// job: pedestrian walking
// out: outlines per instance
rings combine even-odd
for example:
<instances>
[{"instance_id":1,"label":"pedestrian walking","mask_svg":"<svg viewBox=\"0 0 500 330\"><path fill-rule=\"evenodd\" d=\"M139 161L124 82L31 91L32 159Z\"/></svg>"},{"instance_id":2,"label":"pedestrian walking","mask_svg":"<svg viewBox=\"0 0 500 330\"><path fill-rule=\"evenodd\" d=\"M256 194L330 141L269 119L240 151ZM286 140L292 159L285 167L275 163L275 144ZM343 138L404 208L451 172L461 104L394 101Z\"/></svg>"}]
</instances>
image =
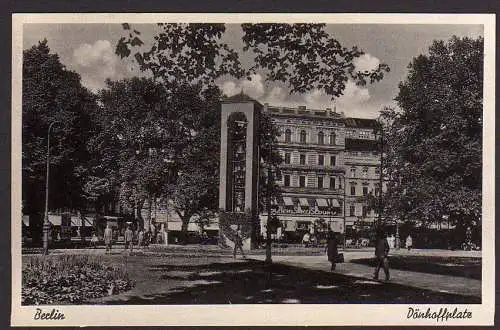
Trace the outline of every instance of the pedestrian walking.
<instances>
[{"instance_id":1,"label":"pedestrian walking","mask_svg":"<svg viewBox=\"0 0 500 330\"><path fill-rule=\"evenodd\" d=\"M113 238L113 231L111 227L108 222L108 224L106 226L104 233L104 240L106 248L106 254L111 253Z\"/></svg>"},{"instance_id":2,"label":"pedestrian walking","mask_svg":"<svg viewBox=\"0 0 500 330\"><path fill-rule=\"evenodd\" d=\"M410 234L409 234L406 239L406 246L409 252L411 250L412 246L412 238Z\"/></svg>"},{"instance_id":3,"label":"pedestrian walking","mask_svg":"<svg viewBox=\"0 0 500 330\"><path fill-rule=\"evenodd\" d=\"M240 250L243 258L245 259L246 257L243 251L243 247L242 234L240 230L238 229L235 234L234 245L233 258L236 258L236 254L238 249Z\"/></svg>"},{"instance_id":4,"label":"pedestrian walking","mask_svg":"<svg viewBox=\"0 0 500 330\"><path fill-rule=\"evenodd\" d=\"M125 250L130 249L130 252L132 252L133 248L133 232L130 227L130 225L128 225L127 228L124 233L124 236Z\"/></svg>"},{"instance_id":5,"label":"pedestrian walking","mask_svg":"<svg viewBox=\"0 0 500 330\"><path fill-rule=\"evenodd\" d=\"M98 243L98 241L99 241L97 236L95 232L93 232L92 235L91 242L91 246L95 249Z\"/></svg>"},{"instance_id":6,"label":"pedestrian walking","mask_svg":"<svg viewBox=\"0 0 500 330\"><path fill-rule=\"evenodd\" d=\"M151 237L151 233L148 229L146 232L145 230L144 237L144 247L149 247Z\"/></svg>"},{"instance_id":7,"label":"pedestrian walking","mask_svg":"<svg viewBox=\"0 0 500 330\"><path fill-rule=\"evenodd\" d=\"M306 248L309 247L310 241L310 236L309 232L306 232L303 237L302 242Z\"/></svg>"},{"instance_id":8,"label":"pedestrian walking","mask_svg":"<svg viewBox=\"0 0 500 330\"><path fill-rule=\"evenodd\" d=\"M141 227L140 229L137 236L138 236L138 248L141 248L143 246L144 242L144 231Z\"/></svg>"},{"instance_id":9,"label":"pedestrian walking","mask_svg":"<svg viewBox=\"0 0 500 330\"><path fill-rule=\"evenodd\" d=\"M325 250L327 254L328 258L328 260L331 264L331 271L334 271L336 267L336 263L338 258L338 246L337 248L338 243L336 238L336 234L332 231L330 229L328 233L327 244Z\"/></svg>"},{"instance_id":10,"label":"pedestrian walking","mask_svg":"<svg viewBox=\"0 0 500 330\"><path fill-rule=\"evenodd\" d=\"M385 275L387 282L390 278L389 269L389 262L388 255L390 248L384 232L379 231L376 243L375 254L376 259L377 263L374 274L373 278L378 280L379 272L381 267L383 267Z\"/></svg>"}]
</instances>

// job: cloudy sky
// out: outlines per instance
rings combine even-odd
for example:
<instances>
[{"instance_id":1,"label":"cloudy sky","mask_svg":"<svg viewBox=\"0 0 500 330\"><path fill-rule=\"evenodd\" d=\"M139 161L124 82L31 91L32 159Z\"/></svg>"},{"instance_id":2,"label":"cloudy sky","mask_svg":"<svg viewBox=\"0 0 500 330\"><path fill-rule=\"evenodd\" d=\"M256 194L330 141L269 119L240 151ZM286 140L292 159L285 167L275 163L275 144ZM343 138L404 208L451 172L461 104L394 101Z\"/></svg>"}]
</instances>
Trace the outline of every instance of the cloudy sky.
<instances>
[{"instance_id":1,"label":"cloudy sky","mask_svg":"<svg viewBox=\"0 0 500 330\"><path fill-rule=\"evenodd\" d=\"M393 99L397 95L399 82L404 79L407 73L407 67L413 57L426 52L433 40L440 39L448 40L452 35L475 37L484 35L482 25L411 25L381 24L377 25L361 24L329 24L326 31L339 40L343 46L350 47L355 45L367 53L356 61L356 67L362 70L371 69L381 63L387 63L391 70L382 81L365 87L359 87L349 81L342 96L334 101L329 97L317 91L299 95L290 95L284 86L274 83L266 83L261 75L254 75L252 80L237 81L229 78L220 79L219 84L228 96L242 91L263 103L267 102L273 105L294 106L305 105L309 108L320 109L336 107L338 112L343 111L348 116L374 118L384 106L395 106ZM85 86L93 90L97 90L104 87L105 78L116 80L141 74L132 59L121 60L114 53L115 44L124 33L120 24L25 24L23 31L23 49L29 48L46 38L51 51L59 55L62 63L69 69L79 73ZM240 25L227 25L225 40L238 50L242 48ZM156 25L132 25L142 33L143 41L151 40L156 30ZM249 61L251 57L242 53L242 62Z\"/></svg>"}]
</instances>

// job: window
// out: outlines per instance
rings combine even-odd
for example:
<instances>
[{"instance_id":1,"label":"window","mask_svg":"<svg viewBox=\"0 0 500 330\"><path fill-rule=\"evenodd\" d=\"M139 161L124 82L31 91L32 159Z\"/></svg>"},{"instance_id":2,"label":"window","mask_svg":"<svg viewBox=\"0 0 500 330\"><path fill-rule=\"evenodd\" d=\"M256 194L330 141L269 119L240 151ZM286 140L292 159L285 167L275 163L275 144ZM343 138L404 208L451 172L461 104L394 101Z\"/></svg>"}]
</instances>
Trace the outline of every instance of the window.
<instances>
[{"instance_id":1,"label":"window","mask_svg":"<svg viewBox=\"0 0 500 330\"><path fill-rule=\"evenodd\" d=\"M291 162L291 154L289 153L285 153L285 164L290 164Z\"/></svg>"},{"instance_id":2,"label":"window","mask_svg":"<svg viewBox=\"0 0 500 330\"><path fill-rule=\"evenodd\" d=\"M306 177L304 176L300 176L299 179L299 186L301 187L305 187L306 183L305 180L306 182Z\"/></svg>"},{"instance_id":3,"label":"window","mask_svg":"<svg viewBox=\"0 0 500 330\"><path fill-rule=\"evenodd\" d=\"M359 138L364 139L369 139L370 135L370 132L368 131L360 131L359 134Z\"/></svg>"},{"instance_id":4,"label":"window","mask_svg":"<svg viewBox=\"0 0 500 330\"><path fill-rule=\"evenodd\" d=\"M363 196L367 196L368 192L368 186L363 186L362 190L363 192Z\"/></svg>"},{"instance_id":5,"label":"window","mask_svg":"<svg viewBox=\"0 0 500 330\"><path fill-rule=\"evenodd\" d=\"M353 179L356 175L356 168L351 168L350 171L350 175Z\"/></svg>"},{"instance_id":6,"label":"window","mask_svg":"<svg viewBox=\"0 0 500 330\"><path fill-rule=\"evenodd\" d=\"M306 143L307 139L307 135L305 131L303 129L300 133L300 143Z\"/></svg>"},{"instance_id":7,"label":"window","mask_svg":"<svg viewBox=\"0 0 500 330\"><path fill-rule=\"evenodd\" d=\"M324 165L324 155L318 155L318 165Z\"/></svg>"},{"instance_id":8,"label":"window","mask_svg":"<svg viewBox=\"0 0 500 330\"><path fill-rule=\"evenodd\" d=\"M368 168L366 167L364 167L362 173L363 178L367 178L368 172Z\"/></svg>"},{"instance_id":9,"label":"window","mask_svg":"<svg viewBox=\"0 0 500 330\"><path fill-rule=\"evenodd\" d=\"M324 143L324 134L323 132L319 132L318 135L318 144L323 145Z\"/></svg>"},{"instance_id":10,"label":"window","mask_svg":"<svg viewBox=\"0 0 500 330\"><path fill-rule=\"evenodd\" d=\"M291 133L290 129L287 129L285 132L285 142L290 143L291 141Z\"/></svg>"},{"instance_id":11,"label":"window","mask_svg":"<svg viewBox=\"0 0 500 330\"><path fill-rule=\"evenodd\" d=\"M317 178L318 182L318 188L322 189L323 187L323 177L320 176Z\"/></svg>"},{"instance_id":12,"label":"window","mask_svg":"<svg viewBox=\"0 0 500 330\"><path fill-rule=\"evenodd\" d=\"M363 205L362 208L362 216L365 217L367 216L368 210L367 206Z\"/></svg>"},{"instance_id":13,"label":"window","mask_svg":"<svg viewBox=\"0 0 500 330\"><path fill-rule=\"evenodd\" d=\"M335 177L330 177L330 189L335 189L336 179Z\"/></svg>"},{"instance_id":14,"label":"window","mask_svg":"<svg viewBox=\"0 0 500 330\"><path fill-rule=\"evenodd\" d=\"M330 156L330 165L332 166L336 166L336 156Z\"/></svg>"},{"instance_id":15,"label":"window","mask_svg":"<svg viewBox=\"0 0 500 330\"><path fill-rule=\"evenodd\" d=\"M355 196L356 192L356 188L355 184L351 184L350 188L350 192L351 196Z\"/></svg>"},{"instance_id":16,"label":"window","mask_svg":"<svg viewBox=\"0 0 500 330\"><path fill-rule=\"evenodd\" d=\"M375 169L375 173L377 176L380 175L380 170L377 166Z\"/></svg>"},{"instance_id":17,"label":"window","mask_svg":"<svg viewBox=\"0 0 500 330\"><path fill-rule=\"evenodd\" d=\"M335 133L331 133L330 136L330 145L335 145L336 143L336 135Z\"/></svg>"},{"instance_id":18,"label":"window","mask_svg":"<svg viewBox=\"0 0 500 330\"><path fill-rule=\"evenodd\" d=\"M351 216L355 216L355 207L354 205L350 205L349 211L349 215Z\"/></svg>"},{"instance_id":19,"label":"window","mask_svg":"<svg viewBox=\"0 0 500 330\"><path fill-rule=\"evenodd\" d=\"M284 185L285 187L289 187L290 185L290 175L284 175Z\"/></svg>"},{"instance_id":20,"label":"window","mask_svg":"<svg viewBox=\"0 0 500 330\"><path fill-rule=\"evenodd\" d=\"M304 154L300 154L300 165L305 165L306 163L306 155Z\"/></svg>"},{"instance_id":21,"label":"window","mask_svg":"<svg viewBox=\"0 0 500 330\"><path fill-rule=\"evenodd\" d=\"M380 192L380 186L381 185L377 184L375 186L375 196L378 196Z\"/></svg>"}]
</instances>

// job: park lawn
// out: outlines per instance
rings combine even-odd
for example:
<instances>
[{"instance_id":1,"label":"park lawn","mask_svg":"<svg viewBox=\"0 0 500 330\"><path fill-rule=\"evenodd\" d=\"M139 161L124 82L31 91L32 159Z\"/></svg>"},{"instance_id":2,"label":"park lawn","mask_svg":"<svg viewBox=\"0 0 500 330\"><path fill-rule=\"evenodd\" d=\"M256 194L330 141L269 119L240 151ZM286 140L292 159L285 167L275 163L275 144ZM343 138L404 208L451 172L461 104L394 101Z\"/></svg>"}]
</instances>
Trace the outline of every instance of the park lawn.
<instances>
[{"instance_id":1,"label":"park lawn","mask_svg":"<svg viewBox=\"0 0 500 330\"><path fill-rule=\"evenodd\" d=\"M364 304L381 303L397 304L422 303L444 304L449 303L469 304L482 302L480 298L441 293L394 284L371 281L317 270L313 270L278 264L268 265L259 261L234 260L229 257L174 255L164 257L140 256L129 256L127 262L128 274L135 283L135 287L130 291L117 295L94 300L88 303L97 304L132 304L136 305L147 304L283 304L291 303L316 304L360 303Z\"/></svg>"},{"instance_id":2,"label":"park lawn","mask_svg":"<svg viewBox=\"0 0 500 330\"><path fill-rule=\"evenodd\" d=\"M390 264L390 268L425 273L455 276L481 280L482 258L464 257L425 256L393 255L395 256L389 256ZM374 258L355 259L350 262L367 265L375 267L376 261Z\"/></svg>"}]
</instances>

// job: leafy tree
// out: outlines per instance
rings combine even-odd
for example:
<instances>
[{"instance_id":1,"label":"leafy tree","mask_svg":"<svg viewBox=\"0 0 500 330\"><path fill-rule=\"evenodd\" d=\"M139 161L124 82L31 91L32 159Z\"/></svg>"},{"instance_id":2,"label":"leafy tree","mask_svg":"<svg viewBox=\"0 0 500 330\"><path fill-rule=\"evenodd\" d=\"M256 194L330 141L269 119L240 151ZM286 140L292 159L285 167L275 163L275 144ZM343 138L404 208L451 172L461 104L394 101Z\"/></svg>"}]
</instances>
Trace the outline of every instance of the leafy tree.
<instances>
[{"instance_id":1,"label":"leafy tree","mask_svg":"<svg viewBox=\"0 0 500 330\"><path fill-rule=\"evenodd\" d=\"M399 93L396 99L401 111L387 110L382 114L390 123L385 135L388 146L386 161L389 178L388 194L386 211L393 215L406 220L417 220L426 223L442 221L443 216L449 216L451 221L459 226L466 226L481 220L482 144L483 38L474 39L453 37L448 42L435 41L429 49L429 53L415 57L409 66L408 76L399 86Z\"/></svg>"},{"instance_id":2,"label":"leafy tree","mask_svg":"<svg viewBox=\"0 0 500 330\"><path fill-rule=\"evenodd\" d=\"M90 143L97 154L96 173L101 179L109 181L114 188L115 195L118 194L121 202L129 210L135 210L140 217L143 204L146 200L151 201L159 195L166 182L166 172L169 166L165 161L166 150L163 146L174 138L175 130L167 130L169 116L167 104L167 91L159 84L150 79L142 78L134 78L118 81L107 81L107 88L99 91L99 98L102 105L101 111L96 118L100 131ZM152 214L149 207L149 219Z\"/></svg>"},{"instance_id":3,"label":"leafy tree","mask_svg":"<svg viewBox=\"0 0 500 330\"><path fill-rule=\"evenodd\" d=\"M30 215L30 227L39 229L44 209L45 193L47 138L49 125L55 121L50 134L51 144L50 157L51 175L49 183L49 209L81 209L84 205L82 198L86 175L86 163L90 157L85 145L92 133L90 113L96 109L95 96L81 85L80 77L77 73L67 70L61 63L57 54L51 54L46 39L23 52L23 72L22 137L23 213Z\"/></svg>"},{"instance_id":4,"label":"leafy tree","mask_svg":"<svg viewBox=\"0 0 500 330\"><path fill-rule=\"evenodd\" d=\"M150 49L143 52L144 43L141 39L140 32L131 28L130 24L123 24L124 29L128 34L117 42L116 53L122 57L129 57L134 51L134 56L142 70L151 72L155 78L161 79L166 85L181 81L190 83L199 82L206 86L213 85L216 79L228 75L240 78L246 76L249 80L251 74L260 71L265 72L267 81L278 81L287 84L291 93L301 93L317 89L335 97L342 95L346 82L351 79L360 85L379 81L389 69L386 64L380 64L378 68L370 71L357 71L355 65L355 60L365 53L356 47L349 49L343 46L334 38L324 31L326 24L242 24L244 48L244 52L251 51L254 55L254 63L248 68L244 68L239 59L239 53L221 40L225 30L225 24L193 24L159 23L160 31L155 35Z\"/></svg>"}]
</instances>

